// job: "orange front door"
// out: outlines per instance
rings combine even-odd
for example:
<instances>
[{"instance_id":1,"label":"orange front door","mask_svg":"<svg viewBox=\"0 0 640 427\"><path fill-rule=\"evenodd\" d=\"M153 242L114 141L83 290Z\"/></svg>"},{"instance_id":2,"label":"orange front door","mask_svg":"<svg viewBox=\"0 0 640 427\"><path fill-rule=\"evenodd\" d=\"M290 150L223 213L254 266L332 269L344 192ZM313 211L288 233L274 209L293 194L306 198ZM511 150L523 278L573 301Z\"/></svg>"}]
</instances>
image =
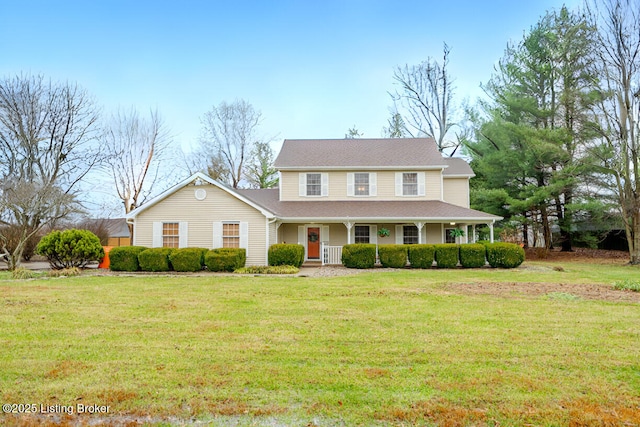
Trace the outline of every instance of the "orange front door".
<instances>
[{"instance_id":1,"label":"orange front door","mask_svg":"<svg viewBox=\"0 0 640 427\"><path fill-rule=\"evenodd\" d=\"M307 233L307 259L320 259L320 228L315 227L313 228L308 228Z\"/></svg>"}]
</instances>

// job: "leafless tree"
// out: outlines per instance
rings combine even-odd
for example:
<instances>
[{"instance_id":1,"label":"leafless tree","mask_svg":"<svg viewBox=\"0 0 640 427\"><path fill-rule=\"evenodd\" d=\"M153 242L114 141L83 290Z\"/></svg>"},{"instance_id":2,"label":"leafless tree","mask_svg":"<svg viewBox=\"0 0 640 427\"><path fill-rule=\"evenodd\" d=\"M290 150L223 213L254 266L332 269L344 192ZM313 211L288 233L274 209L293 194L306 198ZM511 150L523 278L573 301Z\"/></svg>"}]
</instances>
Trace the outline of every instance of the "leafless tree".
<instances>
[{"instance_id":1,"label":"leafless tree","mask_svg":"<svg viewBox=\"0 0 640 427\"><path fill-rule=\"evenodd\" d=\"M456 147L460 144L453 142L447 142L446 137L448 132L456 124L451 120L452 106L452 99L454 91L454 83L448 71L450 49L445 42L443 49L443 57L441 63L430 57L419 65L397 67L394 73L394 79L401 88L391 95L394 101L403 113L405 129L412 137L427 136L434 138L440 151Z\"/></svg>"},{"instance_id":2,"label":"leafless tree","mask_svg":"<svg viewBox=\"0 0 640 427\"><path fill-rule=\"evenodd\" d=\"M232 103L223 102L206 113L202 119L203 131L201 139L201 150L207 161L207 168L209 172L220 177L228 176L229 182L234 188L238 188L245 177L246 163L254 146L258 142L257 129L261 121L262 114L249 103L243 100L237 100Z\"/></svg>"},{"instance_id":3,"label":"leafless tree","mask_svg":"<svg viewBox=\"0 0 640 427\"><path fill-rule=\"evenodd\" d=\"M603 172L613 177L611 189L615 193L624 222L630 254L630 264L640 264L640 80L640 3L636 0L592 0L587 3L587 14L598 29L597 36L597 50L601 88L601 101L595 115L596 131L598 131L600 145L592 151L600 158Z\"/></svg>"},{"instance_id":4,"label":"leafless tree","mask_svg":"<svg viewBox=\"0 0 640 427\"><path fill-rule=\"evenodd\" d=\"M151 194L159 176L163 160L171 141L169 134L157 111L151 111L148 119L142 118L135 109L131 108L127 113L120 109L112 115L101 138L106 151L106 162L119 198L123 203L125 215L143 204ZM129 232L133 233L132 224Z\"/></svg>"},{"instance_id":5,"label":"leafless tree","mask_svg":"<svg viewBox=\"0 0 640 427\"><path fill-rule=\"evenodd\" d=\"M0 80L0 180L0 225L10 227L19 234L16 245L7 246L7 236L0 235L0 252L7 261L9 269L14 269L18 266L25 246L31 237L37 234L42 228L79 210L76 194L77 185L98 162L100 158L99 146L94 143L98 113L91 98L75 84L55 84L41 76L20 76Z\"/></svg>"}]
</instances>

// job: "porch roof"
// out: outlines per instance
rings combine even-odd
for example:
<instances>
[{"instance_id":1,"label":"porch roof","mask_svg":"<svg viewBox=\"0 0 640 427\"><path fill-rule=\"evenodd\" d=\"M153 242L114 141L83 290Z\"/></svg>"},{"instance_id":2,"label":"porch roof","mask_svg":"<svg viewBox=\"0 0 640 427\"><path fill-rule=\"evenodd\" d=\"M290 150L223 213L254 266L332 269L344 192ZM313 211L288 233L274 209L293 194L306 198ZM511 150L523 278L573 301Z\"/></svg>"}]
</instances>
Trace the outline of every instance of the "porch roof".
<instances>
[{"instance_id":1,"label":"porch roof","mask_svg":"<svg viewBox=\"0 0 640 427\"><path fill-rule=\"evenodd\" d=\"M415 221L487 223L501 220L501 217L443 202L434 200L422 201L407 200L397 201L381 201L365 200L343 201L279 201L277 188L266 190L236 190L243 196L270 211L281 220L290 222L301 221L331 221L340 222L346 220L375 221L382 222Z\"/></svg>"}]
</instances>

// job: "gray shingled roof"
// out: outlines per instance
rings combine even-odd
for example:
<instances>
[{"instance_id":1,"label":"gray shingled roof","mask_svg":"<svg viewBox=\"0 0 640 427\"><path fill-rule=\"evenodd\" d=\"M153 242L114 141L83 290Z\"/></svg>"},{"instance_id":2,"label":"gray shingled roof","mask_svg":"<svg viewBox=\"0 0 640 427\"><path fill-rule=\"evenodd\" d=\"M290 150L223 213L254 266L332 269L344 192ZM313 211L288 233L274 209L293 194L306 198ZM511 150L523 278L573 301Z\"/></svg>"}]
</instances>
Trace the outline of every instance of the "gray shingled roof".
<instances>
[{"instance_id":1,"label":"gray shingled roof","mask_svg":"<svg viewBox=\"0 0 640 427\"><path fill-rule=\"evenodd\" d=\"M397 167L401 168L422 166L427 167L441 167L452 164L440 154L433 139L429 138L362 139L351 139L285 140L278 156L275 161L275 168L280 169L311 168L390 168ZM453 162L453 166L458 166L458 162Z\"/></svg>"},{"instance_id":2,"label":"gray shingled roof","mask_svg":"<svg viewBox=\"0 0 640 427\"><path fill-rule=\"evenodd\" d=\"M351 201L278 201L279 193L277 189L268 189L266 190L237 190L239 194L270 211L280 218L289 219L299 218L304 219L342 220L346 218L380 220L390 219L445 220L491 221L500 219L499 217L479 211L465 208L440 201L367 201L363 200Z\"/></svg>"}]
</instances>

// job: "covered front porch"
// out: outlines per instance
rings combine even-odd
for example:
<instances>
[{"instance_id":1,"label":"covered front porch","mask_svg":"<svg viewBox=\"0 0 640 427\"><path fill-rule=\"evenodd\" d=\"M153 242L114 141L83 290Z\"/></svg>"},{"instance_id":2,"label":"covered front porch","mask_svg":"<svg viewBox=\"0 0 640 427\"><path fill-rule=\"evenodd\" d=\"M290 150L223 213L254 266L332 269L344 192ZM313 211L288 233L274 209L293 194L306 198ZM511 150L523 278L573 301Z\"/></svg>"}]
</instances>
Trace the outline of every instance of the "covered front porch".
<instances>
[{"instance_id":1,"label":"covered front porch","mask_svg":"<svg viewBox=\"0 0 640 427\"><path fill-rule=\"evenodd\" d=\"M339 222L315 221L286 223L282 222L276 222L277 239L278 243L296 243L305 246L305 262L318 262L322 264L341 264L342 247L347 244L358 243L381 244L412 244L473 243L477 240L478 232L478 227L488 227L488 240L494 241L493 229L494 221L459 221L455 220L439 221L400 221L390 222L347 220Z\"/></svg>"}]
</instances>

